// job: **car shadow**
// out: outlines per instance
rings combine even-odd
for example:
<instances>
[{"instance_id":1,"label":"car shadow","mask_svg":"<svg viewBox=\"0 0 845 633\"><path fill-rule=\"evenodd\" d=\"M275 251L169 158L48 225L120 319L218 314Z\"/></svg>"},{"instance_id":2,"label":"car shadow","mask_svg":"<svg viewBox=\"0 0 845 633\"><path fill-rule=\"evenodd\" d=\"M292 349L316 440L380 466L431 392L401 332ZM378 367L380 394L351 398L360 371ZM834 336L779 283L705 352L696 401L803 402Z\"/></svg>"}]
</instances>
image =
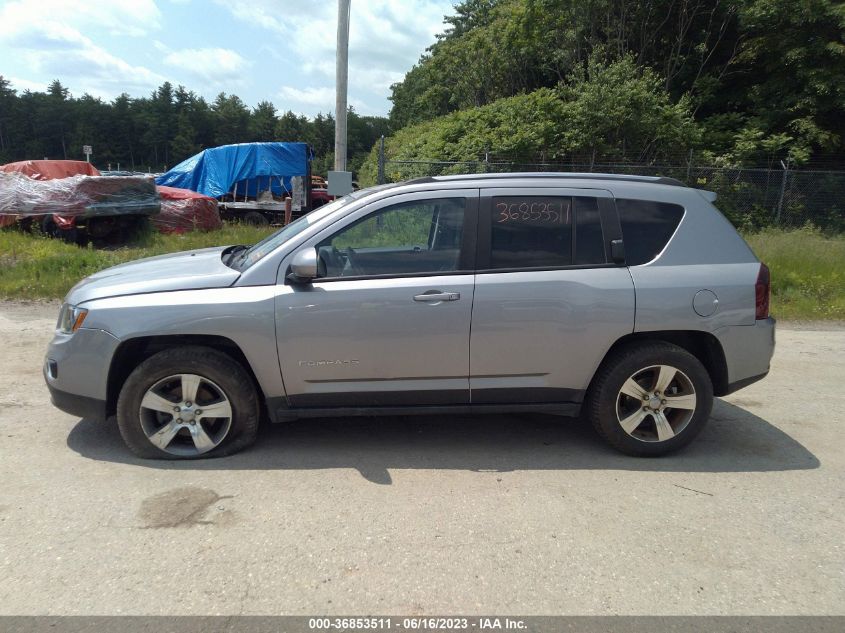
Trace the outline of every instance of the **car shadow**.
<instances>
[{"instance_id":1,"label":"car shadow","mask_svg":"<svg viewBox=\"0 0 845 633\"><path fill-rule=\"evenodd\" d=\"M67 445L86 459L132 464L149 468L180 470L307 470L335 468L354 468L369 481L380 484L391 484L389 469L451 469L502 472L522 470L580 470L589 469L670 472L758 472L818 469L820 461L803 446L769 422L724 400L716 400L710 421L700 436L683 451L661 458L645 459L625 456L606 446L583 420L544 415L424 416L304 419L277 425L264 424L255 447L231 457L190 461L139 460L126 449L113 419L105 423L82 419L68 434Z\"/></svg>"},{"instance_id":2,"label":"car shadow","mask_svg":"<svg viewBox=\"0 0 845 633\"><path fill-rule=\"evenodd\" d=\"M818 469L820 461L801 444L765 420L724 400L716 400L710 421L700 436L684 450L661 458L637 458L621 455L603 443L585 421L546 415L423 416L305 419L277 425L264 424L255 447L230 457L190 461L144 460L134 457L123 444L114 420L104 423L82 419L71 431L66 442L70 448L86 458L160 469L199 471L206 470L300 470L354 468L372 483L391 484L389 469L456 469L474 471L492 471L601 469L664 472L757 472Z\"/></svg>"}]
</instances>

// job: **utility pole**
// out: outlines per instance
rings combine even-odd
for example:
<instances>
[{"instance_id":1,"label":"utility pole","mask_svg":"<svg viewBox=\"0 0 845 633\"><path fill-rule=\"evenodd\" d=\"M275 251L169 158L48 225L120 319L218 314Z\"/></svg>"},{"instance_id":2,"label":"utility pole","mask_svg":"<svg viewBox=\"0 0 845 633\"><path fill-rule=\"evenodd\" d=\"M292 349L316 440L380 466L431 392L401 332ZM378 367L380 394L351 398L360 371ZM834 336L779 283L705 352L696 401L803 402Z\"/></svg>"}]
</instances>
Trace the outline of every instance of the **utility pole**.
<instances>
[{"instance_id":1,"label":"utility pole","mask_svg":"<svg viewBox=\"0 0 845 633\"><path fill-rule=\"evenodd\" d=\"M336 97L335 120L335 171L346 171L347 145L347 98L348 76L348 48L349 34L350 0L338 0L337 46L336 59Z\"/></svg>"},{"instance_id":2,"label":"utility pole","mask_svg":"<svg viewBox=\"0 0 845 633\"><path fill-rule=\"evenodd\" d=\"M381 134L379 146L378 161L378 180L377 184L385 184L385 136Z\"/></svg>"}]
</instances>

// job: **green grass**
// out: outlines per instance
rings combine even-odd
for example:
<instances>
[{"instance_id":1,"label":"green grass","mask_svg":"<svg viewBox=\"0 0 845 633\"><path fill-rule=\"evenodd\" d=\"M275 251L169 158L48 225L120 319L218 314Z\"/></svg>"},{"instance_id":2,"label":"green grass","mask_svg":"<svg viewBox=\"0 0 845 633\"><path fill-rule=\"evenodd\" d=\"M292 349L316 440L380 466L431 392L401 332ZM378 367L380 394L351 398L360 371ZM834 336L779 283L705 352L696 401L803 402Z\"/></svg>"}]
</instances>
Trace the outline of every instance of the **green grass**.
<instances>
[{"instance_id":1,"label":"green grass","mask_svg":"<svg viewBox=\"0 0 845 633\"><path fill-rule=\"evenodd\" d=\"M182 235L163 235L156 232L143 232L124 247L106 250L83 247L12 229L0 229L0 299L47 299L62 298L71 287L82 278L105 268L136 259L173 252L222 245L255 243L273 230L239 225L227 224L222 230L208 232L193 232Z\"/></svg>"},{"instance_id":2,"label":"green grass","mask_svg":"<svg viewBox=\"0 0 845 633\"><path fill-rule=\"evenodd\" d=\"M207 233L197 232L179 236L144 233L127 246L112 250L85 248L10 229L0 230L0 299L54 299L63 297L69 288L82 278L104 268L139 258L183 250L230 244L251 244L263 238L270 230L238 225L226 225L224 229ZM789 231L770 229L744 236L759 258L770 267L772 276L772 314L781 319L817 320L845 319L845 236L826 236L812 227Z\"/></svg>"},{"instance_id":3,"label":"green grass","mask_svg":"<svg viewBox=\"0 0 845 633\"><path fill-rule=\"evenodd\" d=\"M845 235L827 236L811 226L790 231L767 229L744 237L759 258L770 267L772 280L772 314L780 319L816 320L845 319Z\"/></svg>"}]
</instances>

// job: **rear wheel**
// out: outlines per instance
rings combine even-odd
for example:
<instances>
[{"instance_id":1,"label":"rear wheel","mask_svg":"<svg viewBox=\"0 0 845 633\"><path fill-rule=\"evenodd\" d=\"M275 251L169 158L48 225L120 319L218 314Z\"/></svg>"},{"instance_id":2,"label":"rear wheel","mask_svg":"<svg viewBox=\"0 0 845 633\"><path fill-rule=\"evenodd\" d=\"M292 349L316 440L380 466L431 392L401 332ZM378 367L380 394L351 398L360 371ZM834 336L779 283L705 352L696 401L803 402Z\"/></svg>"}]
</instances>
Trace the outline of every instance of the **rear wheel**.
<instances>
[{"instance_id":1,"label":"rear wheel","mask_svg":"<svg viewBox=\"0 0 845 633\"><path fill-rule=\"evenodd\" d=\"M256 211L250 211L244 215L243 222L248 225L259 227L265 227L269 225L269 220L263 214Z\"/></svg>"},{"instance_id":2,"label":"rear wheel","mask_svg":"<svg viewBox=\"0 0 845 633\"><path fill-rule=\"evenodd\" d=\"M597 374L588 396L587 413L596 431L615 448L628 454L640 456L657 456L677 450L691 441L704 427L712 411L713 389L709 375L699 360L682 348L665 342L649 342L629 345L621 348L607 358Z\"/></svg>"},{"instance_id":3,"label":"rear wheel","mask_svg":"<svg viewBox=\"0 0 845 633\"><path fill-rule=\"evenodd\" d=\"M132 372L121 390L117 407L118 425L124 441L134 453L144 458L187 459L228 455L238 451L254 442L258 431L259 409L257 396L251 378L240 365L226 354L205 347L183 347L163 351L147 359Z\"/></svg>"}]
</instances>

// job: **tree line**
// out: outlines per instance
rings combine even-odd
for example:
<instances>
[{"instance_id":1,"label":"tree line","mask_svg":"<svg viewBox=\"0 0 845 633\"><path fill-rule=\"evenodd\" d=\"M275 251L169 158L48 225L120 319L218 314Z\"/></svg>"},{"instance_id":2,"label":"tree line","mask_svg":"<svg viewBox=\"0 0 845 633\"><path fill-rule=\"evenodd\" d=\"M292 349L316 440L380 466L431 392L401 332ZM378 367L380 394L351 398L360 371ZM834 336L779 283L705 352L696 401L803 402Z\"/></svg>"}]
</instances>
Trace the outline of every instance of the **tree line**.
<instances>
[{"instance_id":1,"label":"tree line","mask_svg":"<svg viewBox=\"0 0 845 633\"><path fill-rule=\"evenodd\" d=\"M25 159L83 159L82 145L93 145L93 161L101 169L107 168L138 171L164 171L205 148L226 144L259 141L296 141L309 143L315 155L313 173L323 174L334 165L334 117L330 114L319 114L311 118L288 111L280 113L270 101L263 101L250 109L237 95L221 93L210 103L185 87L164 83L147 97L135 98L122 94L110 102L86 94L74 98L58 79L53 81L45 92L14 90L9 81L0 76L0 164ZM387 117L360 116L351 107L348 113L348 156L350 168L354 171L381 135L390 133Z\"/></svg>"},{"instance_id":2,"label":"tree line","mask_svg":"<svg viewBox=\"0 0 845 633\"><path fill-rule=\"evenodd\" d=\"M576 164L682 162L689 152L712 165L748 166L807 165L841 166L845 149L845 3L834 0L592 0L462 0L445 20L448 26L392 91L390 119L349 113L349 166L375 179L377 139L387 134L387 160L476 160L487 157L526 162L538 160ZM205 148L230 143L264 140L305 141L315 151L314 173L324 173L333 163L334 118L329 114L308 118L289 111L281 113L267 100L250 109L237 95L221 93L210 102L181 86L164 83L147 97L133 98L124 94L109 102L87 95L73 98L58 79L44 92L17 92L0 76L0 162L31 158L82 158L82 145L93 145L96 165L160 171Z\"/></svg>"},{"instance_id":3,"label":"tree line","mask_svg":"<svg viewBox=\"0 0 845 633\"><path fill-rule=\"evenodd\" d=\"M532 156L605 160L649 161L695 149L717 164L758 165L789 159L794 166L814 162L841 164L845 149L845 3L827 0L589 0L463 0L446 20L448 26L403 80L392 87L391 125L403 136L390 144L395 155L407 159L441 158L476 159L486 143L490 152L533 150ZM522 144L510 142L513 117L532 119L531 129L516 125ZM525 106L541 108L526 112Z\"/></svg>"}]
</instances>

